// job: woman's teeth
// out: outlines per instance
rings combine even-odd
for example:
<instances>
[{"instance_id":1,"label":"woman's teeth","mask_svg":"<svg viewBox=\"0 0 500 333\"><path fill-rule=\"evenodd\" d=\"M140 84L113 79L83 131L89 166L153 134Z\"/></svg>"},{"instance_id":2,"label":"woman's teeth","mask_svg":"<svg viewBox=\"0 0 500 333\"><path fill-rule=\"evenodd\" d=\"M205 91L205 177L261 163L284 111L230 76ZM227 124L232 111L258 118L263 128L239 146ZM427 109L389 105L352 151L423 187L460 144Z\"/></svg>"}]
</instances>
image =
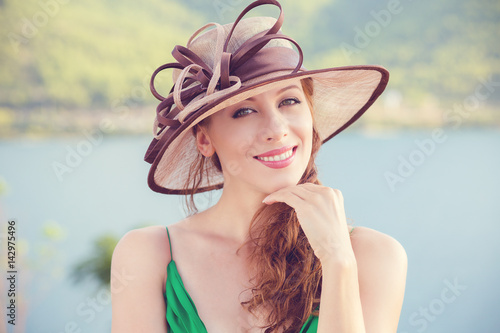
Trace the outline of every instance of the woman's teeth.
<instances>
[{"instance_id":1,"label":"woman's teeth","mask_svg":"<svg viewBox=\"0 0 500 333\"><path fill-rule=\"evenodd\" d=\"M257 156L257 159L265 161L281 161L286 159L292 156L293 150L291 149L279 155L265 157L261 157Z\"/></svg>"}]
</instances>

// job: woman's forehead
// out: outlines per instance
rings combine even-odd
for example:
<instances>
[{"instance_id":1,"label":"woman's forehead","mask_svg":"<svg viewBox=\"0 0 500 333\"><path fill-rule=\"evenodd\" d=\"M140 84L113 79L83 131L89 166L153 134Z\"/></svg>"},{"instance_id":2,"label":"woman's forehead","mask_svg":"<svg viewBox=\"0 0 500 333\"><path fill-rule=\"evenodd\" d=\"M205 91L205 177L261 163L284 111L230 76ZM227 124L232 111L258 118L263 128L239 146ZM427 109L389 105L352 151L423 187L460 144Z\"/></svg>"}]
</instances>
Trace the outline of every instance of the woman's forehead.
<instances>
[{"instance_id":1,"label":"woman's forehead","mask_svg":"<svg viewBox=\"0 0 500 333\"><path fill-rule=\"evenodd\" d=\"M263 97L268 96L278 95L286 91L294 89L299 89L297 90L303 91L300 79L296 79L296 80L284 82L278 85L272 86L274 87L268 90L252 96L246 99L234 104L233 106L236 105L246 102L250 101L251 102ZM231 109L232 106L227 107Z\"/></svg>"}]
</instances>

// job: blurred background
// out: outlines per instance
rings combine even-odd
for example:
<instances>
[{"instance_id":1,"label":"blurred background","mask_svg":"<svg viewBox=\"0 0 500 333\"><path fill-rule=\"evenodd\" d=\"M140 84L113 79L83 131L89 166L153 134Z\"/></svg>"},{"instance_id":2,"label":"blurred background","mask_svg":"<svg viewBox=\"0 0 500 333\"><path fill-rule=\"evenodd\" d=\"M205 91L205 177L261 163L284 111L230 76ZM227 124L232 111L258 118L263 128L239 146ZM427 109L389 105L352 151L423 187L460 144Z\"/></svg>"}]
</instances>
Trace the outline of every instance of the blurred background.
<instances>
[{"instance_id":1,"label":"blurred background","mask_svg":"<svg viewBox=\"0 0 500 333\"><path fill-rule=\"evenodd\" d=\"M0 332L110 332L109 264L114 245L129 230L149 225L170 225L185 216L181 198L153 193L146 185L148 166L142 159L151 138L156 102L149 90L149 78L156 67L173 60L170 53L175 44L184 45L192 32L207 22L231 23L250 1L236 0L119 0L23 0L0 0L0 264L2 271L0 281ZM360 64L379 64L390 70L391 78L385 93L358 122L323 147L317 161L322 182L343 192L347 214L354 225L368 226L393 236L405 247L409 260L407 287L398 332L498 332L500 297L499 230L500 146L500 2L493 0L468 1L392 0L321 0L313 1L282 1L285 13L284 33L296 39L305 52L305 67L311 69ZM16 326L7 323L7 257L8 221L16 221ZM249 15L279 15L275 7L265 6ZM160 88L166 93L172 81L166 74L160 78ZM195 198L201 207L211 204L208 195Z\"/></svg>"}]
</instances>

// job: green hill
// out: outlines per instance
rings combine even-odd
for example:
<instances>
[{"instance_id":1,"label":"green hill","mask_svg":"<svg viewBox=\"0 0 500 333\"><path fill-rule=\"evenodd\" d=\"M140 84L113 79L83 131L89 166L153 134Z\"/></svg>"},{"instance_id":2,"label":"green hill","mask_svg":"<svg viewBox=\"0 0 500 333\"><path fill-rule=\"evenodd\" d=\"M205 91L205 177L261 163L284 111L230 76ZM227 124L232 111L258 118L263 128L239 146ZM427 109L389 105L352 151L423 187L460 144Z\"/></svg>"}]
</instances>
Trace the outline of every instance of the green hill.
<instances>
[{"instance_id":1,"label":"green hill","mask_svg":"<svg viewBox=\"0 0 500 333\"><path fill-rule=\"evenodd\" d=\"M155 0L144 2L128 0L94 0L80 1L60 0L22 1L5 0L0 13L0 29L3 40L0 55L0 100L2 105L15 108L23 107L51 106L76 108L108 107L114 100L135 93L130 89L143 86L143 82L152 71L162 63L174 44L184 43L189 33L205 22L202 16L189 10L182 2Z\"/></svg>"},{"instance_id":2,"label":"green hill","mask_svg":"<svg viewBox=\"0 0 500 333\"><path fill-rule=\"evenodd\" d=\"M118 104L126 104L133 108L156 103L148 89L148 81L153 69L171 60L170 51L175 44L185 44L189 35L197 28L210 21L231 22L249 1L237 0L184 1L164 0L133 1L129 0L89 0L85 1L57 0L0 0L0 35L2 39L0 50L0 109L5 110L23 110L27 112L42 108L61 110L99 110L112 108ZM307 68L316 68L368 63L384 65L391 71L390 89L400 94L405 105L414 108L425 107L428 101L446 107L473 94L478 83L485 80L500 81L500 44L497 37L500 30L500 2L495 0L463 1L362 0L354 2L346 0L284 1L285 17L284 32L297 40L306 53L305 64ZM500 101L500 89L496 85L485 103L495 107ZM269 6L258 10L259 14L277 16L277 10ZM163 79L165 90L170 79Z\"/></svg>"}]
</instances>

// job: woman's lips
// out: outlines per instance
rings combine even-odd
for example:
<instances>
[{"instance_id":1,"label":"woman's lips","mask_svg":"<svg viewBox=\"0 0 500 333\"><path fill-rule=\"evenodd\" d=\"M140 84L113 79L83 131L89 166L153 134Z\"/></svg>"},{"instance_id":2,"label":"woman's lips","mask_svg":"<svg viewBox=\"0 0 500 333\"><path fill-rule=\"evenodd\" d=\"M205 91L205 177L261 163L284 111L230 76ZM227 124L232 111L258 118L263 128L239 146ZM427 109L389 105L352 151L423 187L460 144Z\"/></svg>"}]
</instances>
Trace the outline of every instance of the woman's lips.
<instances>
[{"instance_id":1,"label":"woman's lips","mask_svg":"<svg viewBox=\"0 0 500 333\"><path fill-rule=\"evenodd\" d=\"M278 149L272 150L260 155L253 157L258 161L267 166L274 169L283 168L291 164L294 159L297 146L289 146Z\"/></svg>"}]
</instances>

